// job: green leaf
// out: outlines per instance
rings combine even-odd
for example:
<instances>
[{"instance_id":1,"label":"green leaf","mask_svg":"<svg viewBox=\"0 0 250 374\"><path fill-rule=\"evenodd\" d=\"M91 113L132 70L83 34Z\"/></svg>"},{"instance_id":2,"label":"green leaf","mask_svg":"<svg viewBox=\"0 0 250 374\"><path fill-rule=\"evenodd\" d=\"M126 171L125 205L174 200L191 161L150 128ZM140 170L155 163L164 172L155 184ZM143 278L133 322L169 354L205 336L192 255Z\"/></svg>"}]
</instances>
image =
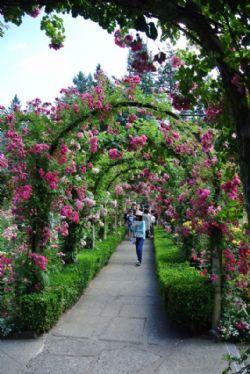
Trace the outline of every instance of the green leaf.
<instances>
[{"instance_id":1,"label":"green leaf","mask_svg":"<svg viewBox=\"0 0 250 374\"><path fill-rule=\"evenodd\" d=\"M146 32L147 35L148 25L144 16L138 16L134 21L134 28L139 31Z\"/></svg>"}]
</instances>

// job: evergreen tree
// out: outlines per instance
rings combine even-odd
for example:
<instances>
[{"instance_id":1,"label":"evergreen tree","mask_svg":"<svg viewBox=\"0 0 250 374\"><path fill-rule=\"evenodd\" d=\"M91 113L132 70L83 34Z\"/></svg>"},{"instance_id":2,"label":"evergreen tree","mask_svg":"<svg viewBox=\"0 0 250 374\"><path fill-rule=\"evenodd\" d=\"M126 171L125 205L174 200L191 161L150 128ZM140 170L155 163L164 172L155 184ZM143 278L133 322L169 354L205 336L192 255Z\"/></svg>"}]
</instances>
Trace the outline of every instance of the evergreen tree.
<instances>
[{"instance_id":1,"label":"evergreen tree","mask_svg":"<svg viewBox=\"0 0 250 374\"><path fill-rule=\"evenodd\" d=\"M9 109L9 111L12 111L10 112L18 110L21 106L21 102L16 93L15 95L11 102Z\"/></svg>"},{"instance_id":2,"label":"evergreen tree","mask_svg":"<svg viewBox=\"0 0 250 374\"><path fill-rule=\"evenodd\" d=\"M88 91L88 90L93 84L93 78L91 74L90 73L87 77L81 70L74 78L73 76L73 83L76 88L77 88L80 93L84 93L84 92Z\"/></svg>"},{"instance_id":3,"label":"evergreen tree","mask_svg":"<svg viewBox=\"0 0 250 374\"><path fill-rule=\"evenodd\" d=\"M145 94L150 94L154 91L155 92L160 92L162 91L170 94L173 92L176 80L174 76L174 71L172 67L171 60L175 53L174 52L170 45L167 46L166 58L163 63L158 65L157 71L148 71L140 73L141 81L141 88ZM137 36L136 43L141 43L141 49L139 54L137 48L136 50L130 49L129 52L127 64L127 69L130 74L138 74L138 59L140 61L140 54L145 54L149 57L149 61L154 59L148 51L146 45L138 35ZM133 67L136 65L136 68Z\"/></svg>"},{"instance_id":4,"label":"evergreen tree","mask_svg":"<svg viewBox=\"0 0 250 374\"><path fill-rule=\"evenodd\" d=\"M174 52L170 45L168 45L167 48L166 58L165 63L159 66L157 73L157 78L155 82L155 90L157 91L162 90L167 93L170 94L173 92L175 84L176 78L175 80L174 72L172 67L171 60L175 53Z\"/></svg>"},{"instance_id":5,"label":"evergreen tree","mask_svg":"<svg viewBox=\"0 0 250 374\"><path fill-rule=\"evenodd\" d=\"M133 49L133 48L129 50L128 58L127 63L127 71L131 74L138 74L138 62L143 64L142 58L139 56L148 55L149 55L146 44L144 43L138 34L137 33L137 37L134 43L140 44L139 51L137 48ZM151 94L154 87L154 76L155 74L151 71L143 71L140 75L141 81L140 86L144 93L147 94Z\"/></svg>"}]
</instances>

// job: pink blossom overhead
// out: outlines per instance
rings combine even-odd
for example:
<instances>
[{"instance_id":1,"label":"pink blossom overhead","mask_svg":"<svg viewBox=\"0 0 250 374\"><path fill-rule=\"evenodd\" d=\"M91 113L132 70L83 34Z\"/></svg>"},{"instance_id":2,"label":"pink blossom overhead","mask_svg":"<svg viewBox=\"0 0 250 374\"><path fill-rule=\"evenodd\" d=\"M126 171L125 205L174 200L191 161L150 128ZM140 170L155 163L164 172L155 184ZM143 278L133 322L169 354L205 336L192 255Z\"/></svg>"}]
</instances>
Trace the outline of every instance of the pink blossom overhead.
<instances>
[{"instance_id":1,"label":"pink blossom overhead","mask_svg":"<svg viewBox=\"0 0 250 374\"><path fill-rule=\"evenodd\" d=\"M37 154L37 155L46 151L49 149L49 145L47 144L38 144L38 143L34 145L30 148L30 153Z\"/></svg>"},{"instance_id":2,"label":"pink blossom overhead","mask_svg":"<svg viewBox=\"0 0 250 374\"><path fill-rule=\"evenodd\" d=\"M237 199L238 195L238 188L241 182L239 177L236 173L236 175L234 175L232 179L229 181L222 183L221 188L222 190L226 192L229 198L233 200Z\"/></svg>"},{"instance_id":3,"label":"pink blossom overhead","mask_svg":"<svg viewBox=\"0 0 250 374\"><path fill-rule=\"evenodd\" d=\"M111 160L120 159L122 158L122 153L115 148L113 148L109 150L108 153L109 157Z\"/></svg>"},{"instance_id":4,"label":"pink blossom overhead","mask_svg":"<svg viewBox=\"0 0 250 374\"><path fill-rule=\"evenodd\" d=\"M147 137L148 136L144 135L139 136L139 135L132 137L134 136L129 135L129 143L132 149L135 150L139 149L145 146L145 145L147 141Z\"/></svg>"},{"instance_id":5,"label":"pink blossom overhead","mask_svg":"<svg viewBox=\"0 0 250 374\"><path fill-rule=\"evenodd\" d=\"M209 197L211 192L210 189L206 188L202 188L204 189L199 189L198 191L198 195L200 199L200 201L204 201L205 200Z\"/></svg>"},{"instance_id":6,"label":"pink blossom overhead","mask_svg":"<svg viewBox=\"0 0 250 374\"><path fill-rule=\"evenodd\" d=\"M49 186L52 190L56 190L58 186L59 181L58 177L58 173L57 171L53 172L51 171L49 171L42 176L42 177L49 185Z\"/></svg>"},{"instance_id":7,"label":"pink blossom overhead","mask_svg":"<svg viewBox=\"0 0 250 374\"><path fill-rule=\"evenodd\" d=\"M177 56L173 56L171 60L172 66L174 68L178 68L184 65L184 62L178 57Z\"/></svg>"},{"instance_id":8,"label":"pink blossom overhead","mask_svg":"<svg viewBox=\"0 0 250 374\"><path fill-rule=\"evenodd\" d=\"M48 260L45 256L40 255L36 253L30 253L29 256L34 263L35 264L43 271L45 271L47 266Z\"/></svg>"},{"instance_id":9,"label":"pink blossom overhead","mask_svg":"<svg viewBox=\"0 0 250 374\"><path fill-rule=\"evenodd\" d=\"M39 6L34 6L30 12L29 15L34 18L36 18L41 12L41 8L37 7Z\"/></svg>"},{"instance_id":10,"label":"pink blossom overhead","mask_svg":"<svg viewBox=\"0 0 250 374\"><path fill-rule=\"evenodd\" d=\"M96 203L95 200L88 197L86 197L82 200L84 204L84 205L90 208L94 206L95 206Z\"/></svg>"},{"instance_id":11,"label":"pink blossom overhead","mask_svg":"<svg viewBox=\"0 0 250 374\"><path fill-rule=\"evenodd\" d=\"M119 196L123 195L124 191L122 187L122 186L119 185L115 187L115 193L118 197Z\"/></svg>"},{"instance_id":12,"label":"pink blossom overhead","mask_svg":"<svg viewBox=\"0 0 250 374\"><path fill-rule=\"evenodd\" d=\"M9 168L8 167L8 160L6 159L4 154L2 153L0 153L0 170L5 169Z\"/></svg>"},{"instance_id":13,"label":"pink blossom overhead","mask_svg":"<svg viewBox=\"0 0 250 374\"><path fill-rule=\"evenodd\" d=\"M208 130L206 133L202 134L201 138L202 150L207 153L208 152L213 149L214 145L213 144L214 136L212 130Z\"/></svg>"},{"instance_id":14,"label":"pink blossom overhead","mask_svg":"<svg viewBox=\"0 0 250 374\"><path fill-rule=\"evenodd\" d=\"M67 222L63 222L59 228L59 234L65 237L69 235L69 231L68 230L69 226Z\"/></svg>"},{"instance_id":15,"label":"pink blossom overhead","mask_svg":"<svg viewBox=\"0 0 250 374\"><path fill-rule=\"evenodd\" d=\"M212 105L208 106L208 107L204 109L204 113L205 113L207 118L209 121L213 121L217 119L216 118L222 113L222 108L219 106L215 105Z\"/></svg>"},{"instance_id":16,"label":"pink blossom overhead","mask_svg":"<svg viewBox=\"0 0 250 374\"><path fill-rule=\"evenodd\" d=\"M98 148L98 138L96 136L92 136L92 138L91 136L89 140L90 148L90 152L92 153L96 153Z\"/></svg>"},{"instance_id":17,"label":"pink blossom overhead","mask_svg":"<svg viewBox=\"0 0 250 374\"><path fill-rule=\"evenodd\" d=\"M18 187L17 187L15 191L14 200L15 202L26 201L24 200L29 200L32 194L32 189L33 191L32 185L26 185Z\"/></svg>"}]
</instances>

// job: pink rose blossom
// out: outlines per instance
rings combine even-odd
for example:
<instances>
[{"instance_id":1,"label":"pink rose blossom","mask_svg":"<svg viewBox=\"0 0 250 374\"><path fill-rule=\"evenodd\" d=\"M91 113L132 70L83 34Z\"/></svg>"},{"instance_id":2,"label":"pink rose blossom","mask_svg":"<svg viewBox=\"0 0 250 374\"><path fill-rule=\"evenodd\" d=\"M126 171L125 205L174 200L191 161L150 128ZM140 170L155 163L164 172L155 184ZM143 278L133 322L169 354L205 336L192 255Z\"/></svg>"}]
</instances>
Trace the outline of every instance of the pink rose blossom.
<instances>
[{"instance_id":1,"label":"pink rose blossom","mask_svg":"<svg viewBox=\"0 0 250 374\"><path fill-rule=\"evenodd\" d=\"M33 145L30 150L31 155L32 153L35 154L39 154L48 150L49 149L49 145L47 144L40 144L36 143L38 144Z\"/></svg>"},{"instance_id":2,"label":"pink rose blossom","mask_svg":"<svg viewBox=\"0 0 250 374\"><path fill-rule=\"evenodd\" d=\"M83 205L84 205L82 201L77 199L75 203L77 209L80 210L82 209Z\"/></svg>"},{"instance_id":3,"label":"pink rose blossom","mask_svg":"<svg viewBox=\"0 0 250 374\"><path fill-rule=\"evenodd\" d=\"M26 185L18 187L17 187L15 191L14 197L14 201L16 201L29 200L32 194L32 186L30 185Z\"/></svg>"},{"instance_id":4,"label":"pink rose blossom","mask_svg":"<svg viewBox=\"0 0 250 374\"><path fill-rule=\"evenodd\" d=\"M3 153L0 153L0 170L8 168L8 161L5 157Z\"/></svg>"},{"instance_id":5,"label":"pink rose blossom","mask_svg":"<svg viewBox=\"0 0 250 374\"><path fill-rule=\"evenodd\" d=\"M171 60L172 66L174 68L178 68L184 65L184 62L178 57L177 56L173 56Z\"/></svg>"},{"instance_id":6,"label":"pink rose blossom","mask_svg":"<svg viewBox=\"0 0 250 374\"><path fill-rule=\"evenodd\" d=\"M96 204L95 200L94 200L90 198L87 197L83 199L83 201L84 205L90 208L91 207L92 207Z\"/></svg>"},{"instance_id":7,"label":"pink rose blossom","mask_svg":"<svg viewBox=\"0 0 250 374\"><path fill-rule=\"evenodd\" d=\"M212 282L217 282L219 280L219 276L216 274L211 274L210 279Z\"/></svg>"},{"instance_id":8,"label":"pink rose blossom","mask_svg":"<svg viewBox=\"0 0 250 374\"><path fill-rule=\"evenodd\" d=\"M65 237L69 235L68 227L69 227L68 223L67 222L63 222L61 226L60 225L58 232L59 230L59 234Z\"/></svg>"},{"instance_id":9,"label":"pink rose blossom","mask_svg":"<svg viewBox=\"0 0 250 374\"><path fill-rule=\"evenodd\" d=\"M43 256L36 253L30 253L29 256L36 265L43 271L47 270L46 269L47 264L48 260L47 258Z\"/></svg>"},{"instance_id":10,"label":"pink rose blossom","mask_svg":"<svg viewBox=\"0 0 250 374\"><path fill-rule=\"evenodd\" d=\"M96 136L92 136L89 140L90 148L90 152L92 153L96 153L98 148L98 138Z\"/></svg>"},{"instance_id":11,"label":"pink rose blossom","mask_svg":"<svg viewBox=\"0 0 250 374\"><path fill-rule=\"evenodd\" d=\"M123 195L124 191L122 187L122 186L119 185L115 187L115 194L119 196L122 195Z\"/></svg>"},{"instance_id":12,"label":"pink rose blossom","mask_svg":"<svg viewBox=\"0 0 250 374\"><path fill-rule=\"evenodd\" d=\"M121 159L122 157L122 153L117 150L116 148L113 148L108 151L109 158L113 160L117 159Z\"/></svg>"}]
</instances>

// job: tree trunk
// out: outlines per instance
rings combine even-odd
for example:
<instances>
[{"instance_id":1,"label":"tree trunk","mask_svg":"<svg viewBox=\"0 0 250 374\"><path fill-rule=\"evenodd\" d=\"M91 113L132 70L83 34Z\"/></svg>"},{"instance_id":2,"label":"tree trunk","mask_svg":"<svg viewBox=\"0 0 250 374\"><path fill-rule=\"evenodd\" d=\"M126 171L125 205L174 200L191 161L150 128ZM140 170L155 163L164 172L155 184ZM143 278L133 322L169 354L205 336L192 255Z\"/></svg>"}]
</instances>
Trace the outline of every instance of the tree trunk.
<instances>
[{"instance_id":1,"label":"tree trunk","mask_svg":"<svg viewBox=\"0 0 250 374\"><path fill-rule=\"evenodd\" d=\"M107 229L108 229L107 225L107 221L106 217L104 217L103 222L104 222L103 233L103 240L106 240L107 238Z\"/></svg>"},{"instance_id":2,"label":"tree trunk","mask_svg":"<svg viewBox=\"0 0 250 374\"><path fill-rule=\"evenodd\" d=\"M78 225L77 224L73 222L69 222L68 232L69 232L68 236L65 239L63 249L65 256L64 260L66 264L70 264L76 262L76 253L77 237L77 233Z\"/></svg>"},{"instance_id":3,"label":"tree trunk","mask_svg":"<svg viewBox=\"0 0 250 374\"><path fill-rule=\"evenodd\" d=\"M222 299L222 295L221 288L222 290L221 273L220 275L219 273L218 278L214 287L214 301L213 305L212 324L212 330L216 331L217 327L221 317L221 311ZM214 266L218 267L216 265L215 257L214 259Z\"/></svg>"},{"instance_id":4,"label":"tree trunk","mask_svg":"<svg viewBox=\"0 0 250 374\"><path fill-rule=\"evenodd\" d=\"M248 219L248 224L250 227L250 117L248 105L247 100L247 95L243 87L240 93L237 88L232 85L228 80L225 75L222 74L224 85L231 107L231 114L237 137L237 142L239 158L240 171L241 179L243 184L245 203L245 207Z\"/></svg>"},{"instance_id":5,"label":"tree trunk","mask_svg":"<svg viewBox=\"0 0 250 374\"><path fill-rule=\"evenodd\" d=\"M214 281L214 300L213 304L212 325L212 330L216 331L219 321L221 317L222 295L222 254L221 245L222 237L221 232L215 227L212 229L210 242L211 250L211 256L212 274L217 275L217 280Z\"/></svg>"},{"instance_id":6,"label":"tree trunk","mask_svg":"<svg viewBox=\"0 0 250 374\"><path fill-rule=\"evenodd\" d=\"M118 219L117 214L117 210L115 207L114 218L114 230L117 230L117 223Z\"/></svg>"},{"instance_id":7,"label":"tree trunk","mask_svg":"<svg viewBox=\"0 0 250 374\"><path fill-rule=\"evenodd\" d=\"M40 246L41 248L41 229L37 227L37 224L36 226L32 228L32 231L30 239L31 245L31 249L32 253L41 253Z\"/></svg>"},{"instance_id":8,"label":"tree trunk","mask_svg":"<svg viewBox=\"0 0 250 374\"><path fill-rule=\"evenodd\" d=\"M96 232L95 225L96 224L92 223L92 249L94 249L96 245Z\"/></svg>"}]
</instances>

